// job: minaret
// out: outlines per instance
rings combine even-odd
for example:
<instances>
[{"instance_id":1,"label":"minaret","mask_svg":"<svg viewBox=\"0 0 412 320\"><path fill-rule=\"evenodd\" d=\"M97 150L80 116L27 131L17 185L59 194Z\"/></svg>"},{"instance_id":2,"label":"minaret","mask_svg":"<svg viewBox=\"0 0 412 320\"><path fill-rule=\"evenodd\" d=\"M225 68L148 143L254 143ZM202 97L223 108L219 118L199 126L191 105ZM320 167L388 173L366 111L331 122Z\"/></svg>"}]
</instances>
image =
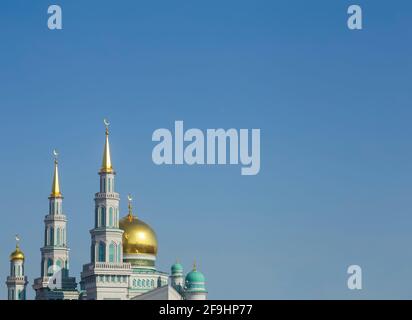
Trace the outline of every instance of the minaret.
<instances>
[{"instance_id":1,"label":"minaret","mask_svg":"<svg viewBox=\"0 0 412 320\"><path fill-rule=\"evenodd\" d=\"M105 120L106 128L102 164L99 174L100 178L100 188L99 192L95 194L95 223L94 228L91 232L93 244L91 250L91 262L122 262L123 257L122 250L122 236L123 232L119 227L119 194L115 192L115 172L112 166L110 150L108 122Z\"/></svg>"},{"instance_id":2,"label":"minaret","mask_svg":"<svg viewBox=\"0 0 412 320\"><path fill-rule=\"evenodd\" d=\"M28 282L26 277L24 273L24 253L20 250L19 245L19 238L16 234L16 249L11 253L10 258L10 274L7 278L6 282L8 293L8 300L26 300L26 287Z\"/></svg>"},{"instance_id":3,"label":"minaret","mask_svg":"<svg viewBox=\"0 0 412 320\"><path fill-rule=\"evenodd\" d=\"M69 277L69 249L67 245L67 219L63 212L62 203L63 205L63 197L60 190L57 153L54 149L54 171L51 192L49 198L49 211L44 220L45 225L43 246L41 249L41 276L34 281L33 287L36 291L36 299L44 300L53 299L78 299L78 293L76 289L77 285L74 277Z\"/></svg>"},{"instance_id":4,"label":"minaret","mask_svg":"<svg viewBox=\"0 0 412 320\"><path fill-rule=\"evenodd\" d=\"M171 285L180 293L182 293L184 286L183 266L177 261L176 262L176 263L172 265L171 270L171 275L170 277L171 281Z\"/></svg>"},{"instance_id":5,"label":"minaret","mask_svg":"<svg viewBox=\"0 0 412 320\"><path fill-rule=\"evenodd\" d=\"M131 272L131 265L123 262L122 238L123 232L119 227L119 194L115 192L115 172L112 166L109 139L109 121L103 120L106 127L105 134L105 141L103 153L102 165L99 172L100 189L95 195L94 228L90 231L91 235L91 243L90 264L84 265L83 269L81 286L82 290L82 298L87 299L127 299L128 278ZM116 282L116 287L110 282Z\"/></svg>"},{"instance_id":6,"label":"minaret","mask_svg":"<svg viewBox=\"0 0 412 320\"><path fill-rule=\"evenodd\" d=\"M184 295L186 300L207 300L207 291L205 285L205 278L203 274L197 270L196 261L194 263L192 271L187 274L185 280L185 290Z\"/></svg>"}]
</instances>

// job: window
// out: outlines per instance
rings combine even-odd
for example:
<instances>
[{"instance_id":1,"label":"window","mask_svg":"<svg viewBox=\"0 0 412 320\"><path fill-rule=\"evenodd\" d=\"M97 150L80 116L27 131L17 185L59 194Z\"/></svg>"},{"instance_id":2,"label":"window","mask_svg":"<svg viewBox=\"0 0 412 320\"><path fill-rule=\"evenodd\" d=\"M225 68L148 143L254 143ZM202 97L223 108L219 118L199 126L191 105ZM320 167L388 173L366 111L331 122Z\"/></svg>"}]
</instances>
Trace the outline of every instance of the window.
<instances>
[{"instance_id":1,"label":"window","mask_svg":"<svg viewBox=\"0 0 412 320\"><path fill-rule=\"evenodd\" d=\"M99 245L99 251L98 256L99 260L97 261L101 262L104 262L105 260L105 246L104 242L100 242Z\"/></svg>"},{"instance_id":2,"label":"window","mask_svg":"<svg viewBox=\"0 0 412 320\"><path fill-rule=\"evenodd\" d=\"M52 259L49 258L47 262L47 274L48 276L52 276L53 275L53 271L51 267L52 267L53 263Z\"/></svg>"},{"instance_id":3,"label":"window","mask_svg":"<svg viewBox=\"0 0 412 320\"><path fill-rule=\"evenodd\" d=\"M106 224L106 218L105 220L106 216L105 207L101 207L100 210L100 227L104 227Z\"/></svg>"},{"instance_id":4,"label":"window","mask_svg":"<svg viewBox=\"0 0 412 320\"><path fill-rule=\"evenodd\" d=\"M111 180L112 179L108 178L108 192L111 192Z\"/></svg>"},{"instance_id":5,"label":"window","mask_svg":"<svg viewBox=\"0 0 412 320\"><path fill-rule=\"evenodd\" d=\"M99 227L98 226L98 207L95 207L95 228Z\"/></svg>"},{"instance_id":6,"label":"window","mask_svg":"<svg viewBox=\"0 0 412 320\"><path fill-rule=\"evenodd\" d=\"M115 244L112 242L109 246L109 262L114 262L115 256Z\"/></svg>"},{"instance_id":7,"label":"window","mask_svg":"<svg viewBox=\"0 0 412 320\"><path fill-rule=\"evenodd\" d=\"M94 262L95 262L96 245L94 242L93 242L91 246L91 261Z\"/></svg>"},{"instance_id":8,"label":"window","mask_svg":"<svg viewBox=\"0 0 412 320\"><path fill-rule=\"evenodd\" d=\"M56 234L56 238L57 246L60 246L60 237L61 235L60 228L57 228Z\"/></svg>"},{"instance_id":9,"label":"window","mask_svg":"<svg viewBox=\"0 0 412 320\"><path fill-rule=\"evenodd\" d=\"M113 209L111 206L109 209L109 226L112 227L114 226L113 221Z\"/></svg>"},{"instance_id":10,"label":"window","mask_svg":"<svg viewBox=\"0 0 412 320\"><path fill-rule=\"evenodd\" d=\"M55 241L54 240L54 229L52 226L50 229L50 242L49 244L53 246Z\"/></svg>"},{"instance_id":11,"label":"window","mask_svg":"<svg viewBox=\"0 0 412 320\"><path fill-rule=\"evenodd\" d=\"M117 248L117 262L121 262L121 253L122 247L120 243Z\"/></svg>"}]
</instances>

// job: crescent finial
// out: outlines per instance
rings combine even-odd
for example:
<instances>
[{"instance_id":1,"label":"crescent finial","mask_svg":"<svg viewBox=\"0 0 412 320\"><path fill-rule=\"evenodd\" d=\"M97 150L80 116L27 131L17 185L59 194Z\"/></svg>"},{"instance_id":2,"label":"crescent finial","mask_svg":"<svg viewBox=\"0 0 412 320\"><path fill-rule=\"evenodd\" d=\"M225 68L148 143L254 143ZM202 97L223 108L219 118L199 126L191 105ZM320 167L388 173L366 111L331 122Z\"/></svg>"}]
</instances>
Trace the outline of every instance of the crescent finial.
<instances>
[{"instance_id":1,"label":"crescent finial","mask_svg":"<svg viewBox=\"0 0 412 320\"><path fill-rule=\"evenodd\" d=\"M53 151L53 155L56 162L59 154L57 150L55 148Z\"/></svg>"}]
</instances>

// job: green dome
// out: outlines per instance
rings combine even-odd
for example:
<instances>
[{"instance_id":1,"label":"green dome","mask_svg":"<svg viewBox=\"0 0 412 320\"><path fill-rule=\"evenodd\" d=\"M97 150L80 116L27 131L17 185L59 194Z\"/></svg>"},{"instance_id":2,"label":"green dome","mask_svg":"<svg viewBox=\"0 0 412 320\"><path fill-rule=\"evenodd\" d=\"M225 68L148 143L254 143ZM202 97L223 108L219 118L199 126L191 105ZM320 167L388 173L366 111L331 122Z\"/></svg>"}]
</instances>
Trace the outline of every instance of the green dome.
<instances>
[{"instance_id":1,"label":"green dome","mask_svg":"<svg viewBox=\"0 0 412 320\"><path fill-rule=\"evenodd\" d=\"M193 270L187 274L186 277L186 283L204 283L205 281L205 279L204 275L200 272L196 270Z\"/></svg>"},{"instance_id":2,"label":"green dome","mask_svg":"<svg viewBox=\"0 0 412 320\"><path fill-rule=\"evenodd\" d=\"M188 292L196 292L203 293L207 292L205 286L205 278L203 274L201 272L197 271L195 267L194 268L194 269L186 275L185 282L185 290Z\"/></svg>"},{"instance_id":3,"label":"green dome","mask_svg":"<svg viewBox=\"0 0 412 320\"><path fill-rule=\"evenodd\" d=\"M172 274L181 273L183 273L183 267L180 263L176 263L172 265L171 270Z\"/></svg>"}]
</instances>

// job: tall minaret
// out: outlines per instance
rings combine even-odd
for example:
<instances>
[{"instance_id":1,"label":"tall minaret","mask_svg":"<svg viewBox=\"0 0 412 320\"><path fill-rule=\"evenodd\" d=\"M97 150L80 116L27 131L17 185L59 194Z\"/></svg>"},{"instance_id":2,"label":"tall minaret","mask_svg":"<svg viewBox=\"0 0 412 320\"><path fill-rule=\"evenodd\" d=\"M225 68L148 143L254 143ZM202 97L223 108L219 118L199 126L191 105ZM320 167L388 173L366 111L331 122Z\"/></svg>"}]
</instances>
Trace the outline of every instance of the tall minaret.
<instances>
[{"instance_id":1,"label":"tall minaret","mask_svg":"<svg viewBox=\"0 0 412 320\"><path fill-rule=\"evenodd\" d=\"M69 277L69 249L67 245L67 219L63 212L62 203L63 205L63 197L60 191L57 153L54 149L54 171L51 192L49 199L49 213L45 217L44 221L45 225L44 238L44 243L41 249L41 277L34 280L33 288L36 290L36 299L78 299L78 293L76 289L77 285L74 277Z\"/></svg>"},{"instance_id":2,"label":"tall minaret","mask_svg":"<svg viewBox=\"0 0 412 320\"><path fill-rule=\"evenodd\" d=\"M95 195L94 229L90 230L91 236L91 245L90 264L84 265L82 275L82 280L81 285L84 299L126 299L127 293L128 280L131 270L131 266L127 263L123 263L123 256L122 239L123 231L119 227L119 194L115 192L115 172L112 166L109 139L109 123L105 118L104 123L106 127L105 136L102 165L99 172L100 179L100 190ZM111 281L116 282L116 286L111 285Z\"/></svg>"},{"instance_id":3,"label":"tall minaret","mask_svg":"<svg viewBox=\"0 0 412 320\"><path fill-rule=\"evenodd\" d=\"M19 242L19 238L16 234L16 249L11 253L10 258L10 274L7 278L6 282L8 293L8 300L26 300L26 287L28 282L24 272L24 253L20 250L18 242Z\"/></svg>"}]
</instances>

